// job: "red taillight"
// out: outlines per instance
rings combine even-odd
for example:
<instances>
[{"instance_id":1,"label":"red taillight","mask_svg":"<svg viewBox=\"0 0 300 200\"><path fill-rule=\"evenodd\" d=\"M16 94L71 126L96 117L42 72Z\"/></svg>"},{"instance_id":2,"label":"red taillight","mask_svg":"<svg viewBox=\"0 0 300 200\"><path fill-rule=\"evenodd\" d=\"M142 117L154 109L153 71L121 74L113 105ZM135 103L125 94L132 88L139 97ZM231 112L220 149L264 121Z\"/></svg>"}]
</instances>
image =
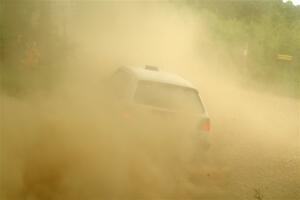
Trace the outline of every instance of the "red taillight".
<instances>
[{"instance_id":1,"label":"red taillight","mask_svg":"<svg viewBox=\"0 0 300 200\"><path fill-rule=\"evenodd\" d=\"M209 132L211 128L210 126L210 122L211 121L207 120L202 124L202 130L206 132Z\"/></svg>"},{"instance_id":2,"label":"red taillight","mask_svg":"<svg viewBox=\"0 0 300 200\"><path fill-rule=\"evenodd\" d=\"M131 117L130 113L128 112L123 112L122 115L122 117L126 119L130 119Z\"/></svg>"}]
</instances>

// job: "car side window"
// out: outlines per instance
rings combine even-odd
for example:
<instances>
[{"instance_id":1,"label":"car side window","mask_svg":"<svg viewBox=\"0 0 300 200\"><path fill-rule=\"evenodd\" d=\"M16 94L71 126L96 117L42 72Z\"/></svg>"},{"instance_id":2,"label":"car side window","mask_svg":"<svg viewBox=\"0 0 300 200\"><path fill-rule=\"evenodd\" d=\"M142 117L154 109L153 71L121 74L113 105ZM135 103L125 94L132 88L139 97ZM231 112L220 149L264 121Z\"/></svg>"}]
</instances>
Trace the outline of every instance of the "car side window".
<instances>
[{"instance_id":1,"label":"car side window","mask_svg":"<svg viewBox=\"0 0 300 200\"><path fill-rule=\"evenodd\" d=\"M115 97L119 99L124 100L129 97L129 87L132 80L131 76L126 72L118 70L113 76L112 81L112 89L115 90L111 92L113 92Z\"/></svg>"}]
</instances>

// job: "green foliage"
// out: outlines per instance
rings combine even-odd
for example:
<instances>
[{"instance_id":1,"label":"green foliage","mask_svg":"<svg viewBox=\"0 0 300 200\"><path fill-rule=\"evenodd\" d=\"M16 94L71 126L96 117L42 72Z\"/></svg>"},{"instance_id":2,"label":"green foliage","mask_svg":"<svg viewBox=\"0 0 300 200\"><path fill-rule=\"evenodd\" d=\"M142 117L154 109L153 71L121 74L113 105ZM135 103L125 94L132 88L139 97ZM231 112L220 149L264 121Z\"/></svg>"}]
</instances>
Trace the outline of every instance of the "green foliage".
<instances>
[{"instance_id":1,"label":"green foliage","mask_svg":"<svg viewBox=\"0 0 300 200\"><path fill-rule=\"evenodd\" d=\"M53 9L51 1L47 2L38 0L1 0L0 19L0 64L1 62L0 71L1 76L0 88L6 91L16 93L23 93L24 91L36 86L44 88L56 80L51 77L54 72L57 72L57 67L60 62L66 58L66 53L69 46L66 39L60 35L56 33L56 26L53 21Z\"/></svg>"},{"instance_id":2,"label":"green foliage","mask_svg":"<svg viewBox=\"0 0 300 200\"><path fill-rule=\"evenodd\" d=\"M187 4L208 21L208 26L213 35L216 46L220 46L224 47L224 51L237 68L241 68L241 64L246 69L242 75L247 76L255 82L259 82L265 85L269 84L270 86L280 88L293 95L299 96L300 64L300 6L295 6L290 2L284 4L281 0L265 1L254 1L242 0L236 1L206 0L198 1L188 0ZM290 61L280 60L277 58L278 54L287 54L294 58ZM247 56L243 55L242 51L247 51Z\"/></svg>"}]
</instances>

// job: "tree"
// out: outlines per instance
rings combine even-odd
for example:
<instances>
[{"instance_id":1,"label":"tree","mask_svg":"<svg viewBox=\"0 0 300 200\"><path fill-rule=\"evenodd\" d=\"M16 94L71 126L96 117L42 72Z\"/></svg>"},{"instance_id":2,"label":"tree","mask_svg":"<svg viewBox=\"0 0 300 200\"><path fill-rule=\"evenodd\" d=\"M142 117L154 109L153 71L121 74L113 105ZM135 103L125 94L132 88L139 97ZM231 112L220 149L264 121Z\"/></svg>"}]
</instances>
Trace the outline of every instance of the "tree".
<instances>
[{"instance_id":1,"label":"tree","mask_svg":"<svg viewBox=\"0 0 300 200\"><path fill-rule=\"evenodd\" d=\"M10 90L16 90L21 91L29 87L40 87L35 83L37 82L42 85L48 84L43 80L48 80L49 84L52 80L54 78L49 76L57 72L58 67L58 63L62 61L66 56L64 49L68 48L67 39L56 33L56 26L53 21L53 1L48 2L36 0L26 1L28 0L1 0L0 18L0 31L1 29L0 38L1 43L0 46L0 64L1 62L0 73L2 73L1 82L1 87Z\"/></svg>"},{"instance_id":2,"label":"tree","mask_svg":"<svg viewBox=\"0 0 300 200\"><path fill-rule=\"evenodd\" d=\"M300 59L299 55L300 49L300 6L295 6L290 2L284 3L280 0L266 1L255 1L241 0L237 1L205 0L200 1L188 0L187 4L191 7L198 13L210 13L209 15L205 15L209 29L213 35L216 46L223 46L225 53L238 69L241 65L242 56L241 50L247 46L247 76L264 84L268 82L272 85L276 83L281 86L286 84L288 88L293 88L292 90L296 92L300 77ZM287 54L293 57L291 61L278 60L277 54Z\"/></svg>"}]
</instances>

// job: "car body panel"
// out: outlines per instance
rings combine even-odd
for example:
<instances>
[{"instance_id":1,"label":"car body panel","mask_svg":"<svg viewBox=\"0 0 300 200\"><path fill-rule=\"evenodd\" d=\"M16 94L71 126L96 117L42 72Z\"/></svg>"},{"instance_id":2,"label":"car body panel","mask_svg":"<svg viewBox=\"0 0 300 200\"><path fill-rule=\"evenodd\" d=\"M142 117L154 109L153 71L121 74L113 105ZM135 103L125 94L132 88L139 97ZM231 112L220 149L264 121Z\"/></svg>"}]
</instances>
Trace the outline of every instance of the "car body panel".
<instances>
[{"instance_id":1,"label":"car body panel","mask_svg":"<svg viewBox=\"0 0 300 200\"><path fill-rule=\"evenodd\" d=\"M163 137L167 137L169 142L173 141L177 141L177 147L183 149L194 148L196 146L203 150L208 147L210 143L208 130L204 130L203 127L206 123L210 123L208 114L196 88L188 81L180 77L180 76L169 73L159 71L155 71L141 68L125 67L121 67L116 71L114 75L123 76L125 82L119 84L114 90L114 93L118 91L125 94L116 97L115 102L118 108L120 124L124 125L124 130L130 129L132 133L137 133L136 137L142 137L147 138L147 134L153 135L153 130L158 133L163 135ZM184 88L195 91L197 93L200 102L203 107L203 112L187 112L176 110L172 110L167 108L143 104L136 102L134 98L140 81L147 81L155 83L161 83L174 86L180 88Z\"/></svg>"}]
</instances>

